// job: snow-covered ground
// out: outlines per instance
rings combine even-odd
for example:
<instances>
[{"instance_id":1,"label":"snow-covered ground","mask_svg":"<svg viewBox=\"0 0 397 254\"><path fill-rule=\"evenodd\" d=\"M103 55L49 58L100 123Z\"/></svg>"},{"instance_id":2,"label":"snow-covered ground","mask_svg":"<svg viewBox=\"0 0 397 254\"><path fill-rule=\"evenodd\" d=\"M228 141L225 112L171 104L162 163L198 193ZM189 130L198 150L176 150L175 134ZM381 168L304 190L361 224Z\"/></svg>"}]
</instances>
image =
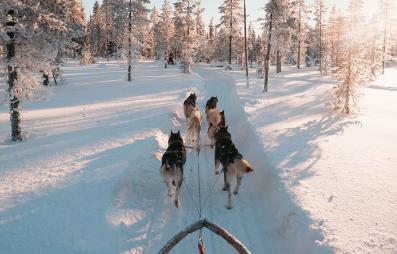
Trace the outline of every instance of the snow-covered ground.
<instances>
[{"instance_id":1,"label":"snow-covered ground","mask_svg":"<svg viewBox=\"0 0 397 254\"><path fill-rule=\"evenodd\" d=\"M238 91L250 120L261 138L269 163L277 169L301 207L311 216L324 232L325 242L334 248L337 253L397 253L397 68L388 69L385 76L362 90L359 100L359 108L354 115L349 117L333 114L327 106L335 83L327 77L321 77L315 69L304 68L300 72L294 68L287 68L283 73L271 75L269 94L262 94L263 80L251 82L251 88L247 90L241 73L231 73L237 82Z\"/></svg>"},{"instance_id":2,"label":"snow-covered ground","mask_svg":"<svg viewBox=\"0 0 397 254\"><path fill-rule=\"evenodd\" d=\"M53 88L53 96L46 100L23 103L24 129L28 131L28 139L19 144L12 144L9 139L9 118L7 105L0 106L0 253L109 253L154 254L177 232L198 219L195 205L198 199L197 154L190 150L185 168L185 182L192 194L183 186L181 194L181 209L176 209L166 194L166 189L159 174L159 155L166 149L167 137L171 129L186 132L181 104L190 90L199 94L199 106L203 110L207 97L218 95L220 109L225 109L226 119L237 147L254 166L254 173L244 177L240 194L234 197L234 209L225 209L226 193L221 191L223 178L217 181L213 166L213 151L208 148L203 149L200 155L202 196L209 199L203 211L204 217L223 226L238 238L254 253L397 253L397 195L396 122L397 84L392 83L394 75L365 89L361 102L361 111L353 118L333 117L326 105L332 83L312 69L288 70L271 78L269 94L262 94L261 81L252 80L250 89L246 90L242 72L226 72L204 65L195 66L193 75L184 75L175 67L163 69L161 63L141 62L135 71L137 75L132 83L125 81L125 66L117 62L102 63L81 67L75 62L69 62L65 68L66 84ZM204 239L208 253L235 253L220 237L204 231ZM197 233L183 240L172 253L197 253ZM203 143L208 142L203 132ZM214 183L214 191L209 193Z\"/></svg>"}]
</instances>

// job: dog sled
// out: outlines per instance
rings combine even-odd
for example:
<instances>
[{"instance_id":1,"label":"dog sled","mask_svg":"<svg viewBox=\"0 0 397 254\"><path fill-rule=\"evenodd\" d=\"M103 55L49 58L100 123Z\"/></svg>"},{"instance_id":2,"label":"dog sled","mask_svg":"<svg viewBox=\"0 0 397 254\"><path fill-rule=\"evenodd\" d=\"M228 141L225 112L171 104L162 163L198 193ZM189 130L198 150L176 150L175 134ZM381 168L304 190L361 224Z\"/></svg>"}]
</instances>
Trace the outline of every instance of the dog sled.
<instances>
[{"instance_id":1,"label":"dog sled","mask_svg":"<svg viewBox=\"0 0 397 254\"><path fill-rule=\"evenodd\" d=\"M202 219L190 225L170 239L158 253L159 254L167 254L181 241L187 236L192 233L199 230L206 228L212 232L220 236L232 246L238 253L243 254L251 254L251 252L234 236L222 227L205 219ZM200 238L198 245L200 254L204 254L205 250L202 238Z\"/></svg>"}]
</instances>

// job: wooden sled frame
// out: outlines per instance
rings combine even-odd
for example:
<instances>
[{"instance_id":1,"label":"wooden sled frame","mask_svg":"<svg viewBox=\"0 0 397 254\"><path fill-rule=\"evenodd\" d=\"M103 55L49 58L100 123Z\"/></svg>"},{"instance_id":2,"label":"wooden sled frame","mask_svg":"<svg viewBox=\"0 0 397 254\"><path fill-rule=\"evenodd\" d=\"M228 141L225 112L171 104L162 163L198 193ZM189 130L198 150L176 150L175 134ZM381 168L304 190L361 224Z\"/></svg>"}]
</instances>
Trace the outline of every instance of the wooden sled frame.
<instances>
[{"instance_id":1,"label":"wooden sled frame","mask_svg":"<svg viewBox=\"0 0 397 254\"><path fill-rule=\"evenodd\" d=\"M251 254L251 252L235 237L222 227L215 224L205 219L201 219L187 227L183 230L177 234L169 241L167 243L157 254L168 254L171 250L174 247L189 234L190 234L203 228L204 227L216 234L219 235L229 243L238 253L243 254Z\"/></svg>"}]
</instances>

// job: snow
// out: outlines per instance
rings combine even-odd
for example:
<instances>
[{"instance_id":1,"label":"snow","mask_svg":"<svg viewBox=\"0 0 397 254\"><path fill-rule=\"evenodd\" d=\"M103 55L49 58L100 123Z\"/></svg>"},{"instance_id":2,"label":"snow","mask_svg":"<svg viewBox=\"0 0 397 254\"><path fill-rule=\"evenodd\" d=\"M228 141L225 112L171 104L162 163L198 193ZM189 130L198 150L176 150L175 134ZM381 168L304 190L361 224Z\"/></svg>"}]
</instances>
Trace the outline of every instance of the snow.
<instances>
[{"instance_id":1,"label":"snow","mask_svg":"<svg viewBox=\"0 0 397 254\"><path fill-rule=\"evenodd\" d=\"M64 68L66 81L64 85L55 87L51 99L23 103L23 125L29 137L19 145L10 142L8 105L0 106L0 248L4 253L156 253L175 234L198 219L195 205L198 201L198 177L196 168L199 161L202 196L208 200L203 210L203 216L224 227L238 238L253 253L397 253L396 146L396 90L395 75L387 73L383 80L365 88L360 102L361 110L352 117L334 116L326 105L334 83L327 77L321 77L315 69L305 68L300 71L290 68L280 74L272 74L268 94L262 94L262 81L252 79L250 88L246 89L242 71L225 71L205 65L196 65L191 75L182 74L176 65L164 70L162 62L142 62L137 65L132 84L126 81L125 65L115 60L81 67L76 61L69 61ZM166 147L170 130L180 130L186 135L185 121L182 110L182 102L191 91L198 93L200 110L204 111L205 102L211 96L218 96L220 109L225 111L226 120L237 147L254 167L254 173L244 177L239 195L233 197L234 209L225 209L227 194L222 191L223 179L215 177L213 151L203 147L199 160L195 151L189 151L185 172L185 184L181 191L181 209L176 209L166 193L166 188L159 174L160 158ZM232 249L224 240L204 230L204 240L208 253L233 253ZM197 253L197 232L179 243L173 253ZM203 143L210 142L202 132Z\"/></svg>"},{"instance_id":2,"label":"snow","mask_svg":"<svg viewBox=\"0 0 397 254\"><path fill-rule=\"evenodd\" d=\"M388 68L386 75L367 87L362 89L357 113L349 117L332 113L327 105L331 98L331 93L334 82L327 77L322 76L314 69L307 68L297 71L293 68L289 68L280 74L273 73L268 94L261 94L262 81L251 81L251 89L246 89L241 73L233 73L238 87L238 92L244 102L245 111L249 114L249 119L261 137L269 163L277 168L285 183L299 204L316 222L324 233L325 241L338 253L397 253L397 247L397 141L397 120L397 68Z\"/></svg>"}]
</instances>

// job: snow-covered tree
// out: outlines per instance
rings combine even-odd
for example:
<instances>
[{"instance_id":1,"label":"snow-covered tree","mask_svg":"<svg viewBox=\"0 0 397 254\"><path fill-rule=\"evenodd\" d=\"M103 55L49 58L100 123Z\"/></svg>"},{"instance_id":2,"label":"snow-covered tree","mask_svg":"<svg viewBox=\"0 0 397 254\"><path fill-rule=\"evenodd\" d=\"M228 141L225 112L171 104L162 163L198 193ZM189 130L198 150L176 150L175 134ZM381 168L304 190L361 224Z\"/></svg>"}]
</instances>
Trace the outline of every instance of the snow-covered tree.
<instances>
[{"instance_id":1,"label":"snow-covered tree","mask_svg":"<svg viewBox=\"0 0 397 254\"><path fill-rule=\"evenodd\" d=\"M239 47L234 47L234 45L238 45L240 40L242 36L241 31L242 24L244 15L240 0L225 0L219 8L219 12L221 15L220 22L220 26L224 36L228 38L228 61L230 65L232 61L233 49L236 51Z\"/></svg>"},{"instance_id":2,"label":"snow-covered tree","mask_svg":"<svg viewBox=\"0 0 397 254\"><path fill-rule=\"evenodd\" d=\"M295 61L298 69L300 68L303 58L304 60L306 45L306 41L309 27L308 26L309 17L308 16L308 9L306 5L304 0L297 0L293 2L292 9L292 18L293 24L292 35L292 39L293 43L292 44L293 50L291 50L294 54Z\"/></svg>"},{"instance_id":3,"label":"snow-covered tree","mask_svg":"<svg viewBox=\"0 0 397 254\"><path fill-rule=\"evenodd\" d=\"M265 19L264 30L267 35L267 44L266 53L264 61L264 72L265 77L264 84L264 92L267 92L268 88L269 69L270 59L271 54L273 47L276 54L277 70L279 73L281 70L281 57L282 52L286 47L289 40L289 24L290 4L288 0L270 0L265 7L266 17Z\"/></svg>"},{"instance_id":4,"label":"snow-covered tree","mask_svg":"<svg viewBox=\"0 0 397 254\"><path fill-rule=\"evenodd\" d=\"M257 40L254 28L252 23L251 21L248 27L247 43L248 53L248 57L250 64L250 65L252 69L253 62L256 61L257 55L257 48L256 46Z\"/></svg>"},{"instance_id":5,"label":"snow-covered tree","mask_svg":"<svg viewBox=\"0 0 397 254\"><path fill-rule=\"evenodd\" d=\"M392 57L391 51L392 49L392 43L390 34L391 26L397 24L397 21L392 19L392 14L396 13L395 12L395 8L396 6L395 1L391 0L379 0L380 10L381 10L380 15L382 19L382 24L383 36L382 34L383 39L382 46L382 74L384 74L386 61L390 60Z\"/></svg>"},{"instance_id":6,"label":"snow-covered tree","mask_svg":"<svg viewBox=\"0 0 397 254\"><path fill-rule=\"evenodd\" d=\"M316 0L315 3L315 22L316 38L315 38L318 49L319 67L320 73L324 73L326 70L326 65L324 60L325 58L325 52L324 37L325 23L325 18L326 8L324 0Z\"/></svg>"},{"instance_id":7,"label":"snow-covered tree","mask_svg":"<svg viewBox=\"0 0 397 254\"><path fill-rule=\"evenodd\" d=\"M337 68L334 75L340 82L336 92L335 108L340 109L348 115L351 111L351 107L355 104L356 94L356 89L358 85L363 85L367 83L371 80L371 65L369 59L367 59L366 54L368 43L362 38L365 38L365 33L362 12L363 4L361 0L351 0L349 6L348 22L346 32L343 39L341 45L339 45L341 51L340 55L341 55Z\"/></svg>"},{"instance_id":8,"label":"snow-covered tree","mask_svg":"<svg viewBox=\"0 0 397 254\"><path fill-rule=\"evenodd\" d=\"M215 38L216 33L215 29L216 29L214 22L214 19L212 18L208 27L208 32L206 41L205 54L207 63L208 62L212 61L215 59L216 41L216 36Z\"/></svg>"},{"instance_id":9,"label":"snow-covered tree","mask_svg":"<svg viewBox=\"0 0 397 254\"><path fill-rule=\"evenodd\" d=\"M174 34L174 22L172 16L172 9L170 4L168 0L164 0L161 11L161 13L158 25L154 27L155 31L156 48L157 58L167 58L171 49L171 40Z\"/></svg>"},{"instance_id":10,"label":"snow-covered tree","mask_svg":"<svg viewBox=\"0 0 397 254\"><path fill-rule=\"evenodd\" d=\"M198 32L197 22L194 21L198 14L199 16L198 12L202 12L202 8L198 8L199 4L198 0L179 0L174 3L175 9L174 21L175 27L175 33L174 40L177 40L175 45L182 55L182 59L183 67L185 73L191 73L191 66L193 62L192 55L197 46L197 30Z\"/></svg>"},{"instance_id":11,"label":"snow-covered tree","mask_svg":"<svg viewBox=\"0 0 397 254\"><path fill-rule=\"evenodd\" d=\"M5 24L1 27L0 34L0 40L6 44L6 57L5 62L8 67L8 75L10 111L11 116L12 138L15 141L21 141L22 137L20 121L20 103L22 99L31 97L35 92L41 88L42 82L37 74L41 73L47 80L58 63L57 58L66 48L70 48L74 45L72 41L74 33L71 27L76 21L71 20L69 13L73 9L70 1L55 0L57 1L44 0L36 3L30 1L8 0L0 2L0 23Z\"/></svg>"}]
</instances>

